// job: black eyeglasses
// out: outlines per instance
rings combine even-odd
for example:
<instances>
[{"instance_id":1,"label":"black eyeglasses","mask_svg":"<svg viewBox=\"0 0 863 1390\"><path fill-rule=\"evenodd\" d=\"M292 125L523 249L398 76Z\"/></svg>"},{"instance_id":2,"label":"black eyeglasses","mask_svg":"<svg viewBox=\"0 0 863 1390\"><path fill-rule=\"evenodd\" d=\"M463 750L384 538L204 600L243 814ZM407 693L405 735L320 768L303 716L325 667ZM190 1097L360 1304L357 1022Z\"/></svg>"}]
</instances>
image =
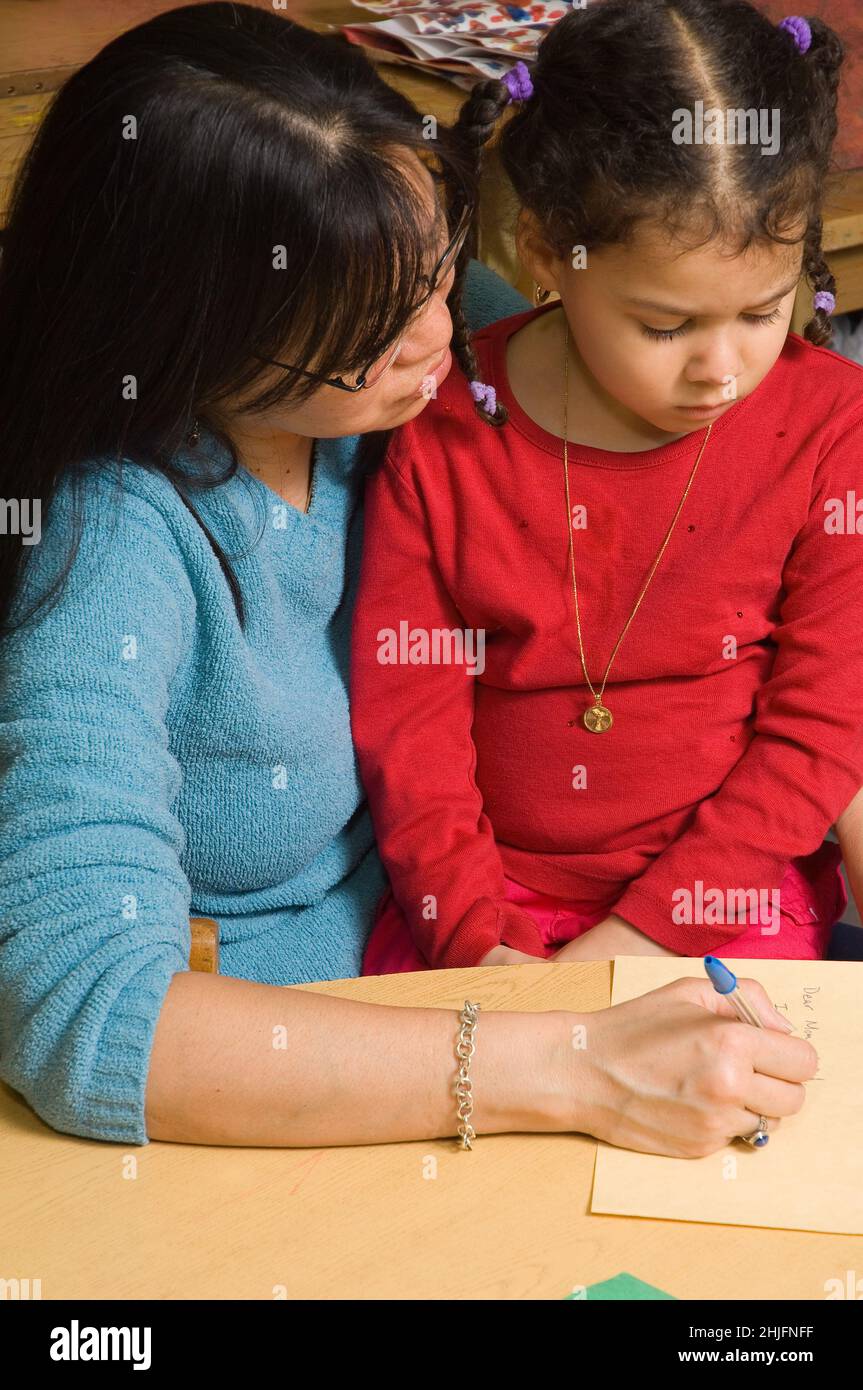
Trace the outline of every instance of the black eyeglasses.
<instances>
[{"instance_id":1,"label":"black eyeglasses","mask_svg":"<svg viewBox=\"0 0 863 1390\"><path fill-rule=\"evenodd\" d=\"M289 370L298 372L304 376L344 391L355 392L372 387L383 377L398 357L405 335L403 333L391 349L353 379L347 381L342 377L328 378L316 373L258 355L257 360ZM429 287L415 308L415 314L419 313L435 292L439 283L446 279L453 267L469 231L473 214L473 206L468 204L462 213L452 239L427 280Z\"/></svg>"}]
</instances>

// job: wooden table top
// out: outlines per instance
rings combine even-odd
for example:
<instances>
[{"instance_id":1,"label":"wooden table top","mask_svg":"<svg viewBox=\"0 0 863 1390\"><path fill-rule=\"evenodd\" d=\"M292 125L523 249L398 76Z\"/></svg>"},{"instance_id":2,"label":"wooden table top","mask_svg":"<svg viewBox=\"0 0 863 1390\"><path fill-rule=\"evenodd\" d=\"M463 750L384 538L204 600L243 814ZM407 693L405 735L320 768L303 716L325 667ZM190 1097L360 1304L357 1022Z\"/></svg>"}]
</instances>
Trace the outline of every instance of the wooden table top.
<instances>
[{"instance_id":1,"label":"wooden table top","mask_svg":"<svg viewBox=\"0 0 863 1390\"><path fill-rule=\"evenodd\" d=\"M575 1289L627 1272L681 1299L825 1299L825 1281L863 1268L863 1238L589 1214L596 1142L585 1135L481 1135L470 1153L459 1149L454 1139L323 1149L222 1148L156 1142L136 1148L60 1135L43 1124L14 1092L0 1086L0 1278L40 1279L43 1299L233 1299L564 1300ZM466 996L479 1001L484 1010L599 1009L611 999L609 962L474 968L332 982L303 988L389 1005L461 1008Z\"/></svg>"}]
</instances>

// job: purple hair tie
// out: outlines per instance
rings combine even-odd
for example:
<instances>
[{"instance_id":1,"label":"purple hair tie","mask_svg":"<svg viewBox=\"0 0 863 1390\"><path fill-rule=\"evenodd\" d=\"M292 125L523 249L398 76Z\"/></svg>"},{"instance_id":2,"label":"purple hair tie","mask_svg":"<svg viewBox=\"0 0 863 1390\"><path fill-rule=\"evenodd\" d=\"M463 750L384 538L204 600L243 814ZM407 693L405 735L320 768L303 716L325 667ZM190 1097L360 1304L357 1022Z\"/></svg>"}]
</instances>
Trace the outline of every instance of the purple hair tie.
<instances>
[{"instance_id":1,"label":"purple hair tie","mask_svg":"<svg viewBox=\"0 0 863 1390\"><path fill-rule=\"evenodd\" d=\"M489 414L494 415L496 411L496 393L494 387L485 384L477 380L469 382L471 394L475 402L483 402Z\"/></svg>"},{"instance_id":2,"label":"purple hair tie","mask_svg":"<svg viewBox=\"0 0 863 1390\"><path fill-rule=\"evenodd\" d=\"M812 38L811 27L805 18L796 15L783 18L778 27L789 33L794 40L800 53L806 53L811 46Z\"/></svg>"},{"instance_id":3,"label":"purple hair tie","mask_svg":"<svg viewBox=\"0 0 863 1390\"><path fill-rule=\"evenodd\" d=\"M814 308L824 310L829 314L832 314L835 308L836 301L834 295L827 291L819 291L814 295L813 302Z\"/></svg>"},{"instance_id":4,"label":"purple hair tie","mask_svg":"<svg viewBox=\"0 0 863 1390\"><path fill-rule=\"evenodd\" d=\"M532 96L534 90L527 66L523 61L519 60L515 64L513 68L505 74L502 80L510 92L510 101L526 101Z\"/></svg>"}]
</instances>

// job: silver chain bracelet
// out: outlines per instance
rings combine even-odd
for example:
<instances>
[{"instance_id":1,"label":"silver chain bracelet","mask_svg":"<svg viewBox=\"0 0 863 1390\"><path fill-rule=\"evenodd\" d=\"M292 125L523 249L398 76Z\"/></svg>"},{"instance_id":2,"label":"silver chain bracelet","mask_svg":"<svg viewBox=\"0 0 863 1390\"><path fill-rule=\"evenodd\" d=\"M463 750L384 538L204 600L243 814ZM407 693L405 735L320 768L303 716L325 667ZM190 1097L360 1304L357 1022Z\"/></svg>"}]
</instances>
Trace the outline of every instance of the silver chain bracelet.
<instances>
[{"instance_id":1,"label":"silver chain bracelet","mask_svg":"<svg viewBox=\"0 0 863 1390\"><path fill-rule=\"evenodd\" d=\"M459 1061L459 1071L455 1089L458 1100L458 1134L462 1140L461 1148L470 1149L477 1134L469 1121L473 1111L472 1084L469 1075L469 1064L475 1050L474 1036L480 1005L466 1000L460 1015L460 1031L455 1051Z\"/></svg>"}]
</instances>

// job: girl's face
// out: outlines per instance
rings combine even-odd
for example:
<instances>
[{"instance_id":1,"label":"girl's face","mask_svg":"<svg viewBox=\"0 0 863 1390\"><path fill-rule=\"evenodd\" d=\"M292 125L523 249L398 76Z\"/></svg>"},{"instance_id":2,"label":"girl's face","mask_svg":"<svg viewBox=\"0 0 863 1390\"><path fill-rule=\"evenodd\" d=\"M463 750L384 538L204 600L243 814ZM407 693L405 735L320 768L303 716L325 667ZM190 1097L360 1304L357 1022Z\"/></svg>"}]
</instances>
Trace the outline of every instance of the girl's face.
<instances>
[{"instance_id":1,"label":"girl's face","mask_svg":"<svg viewBox=\"0 0 863 1390\"><path fill-rule=\"evenodd\" d=\"M802 246L752 245L745 254L731 257L712 241L693 251L672 242L660 226L642 223L631 246L616 246L587 253L585 268L573 268L573 263L527 252L524 257L540 283L559 291L575 348L594 384L606 395L660 431L679 436L715 420L757 387L780 355L787 334L802 264Z\"/></svg>"},{"instance_id":2,"label":"girl's face","mask_svg":"<svg viewBox=\"0 0 863 1390\"><path fill-rule=\"evenodd\" d=\"M262 414L242 414L243 434L269 436L283 431L313 438L334 438L392 429L414 418L424 409L450 371L453 362L449 349L453 326L446 300L453 285L454 269L442 279L405 334L393 365L370 387L350 393L324 383L300 406L285 404ZM429 271L446 250L449 239L445 217L427 167L411 152L405 152L405 177L419 192L427 209L429 229L434 229L435 256L430 258ZM284 375L278 368L266 368L256 383L257 390Z\"/></svg>"}]
</instances>

